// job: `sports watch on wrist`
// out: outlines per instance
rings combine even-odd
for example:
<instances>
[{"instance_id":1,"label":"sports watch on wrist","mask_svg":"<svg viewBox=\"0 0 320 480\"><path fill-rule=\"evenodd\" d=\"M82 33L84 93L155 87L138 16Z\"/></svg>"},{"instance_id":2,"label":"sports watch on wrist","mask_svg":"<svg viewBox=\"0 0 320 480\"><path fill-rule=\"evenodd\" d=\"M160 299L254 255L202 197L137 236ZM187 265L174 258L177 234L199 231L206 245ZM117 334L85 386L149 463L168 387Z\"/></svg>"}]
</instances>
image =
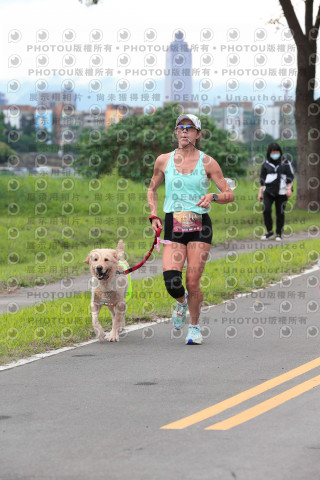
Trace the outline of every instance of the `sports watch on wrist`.
<instances>
[{"instance_id":1,"label":"sports watch on wrist","mask_svg":"<svg viewBox=\"0 0 320 480\"><path fill-rule=\"evenodd\" d=\"M211 194L213 195L213 197L212 201L214 202L218 201L218 195L215 193Z\"/></svg>"}]
</instances>

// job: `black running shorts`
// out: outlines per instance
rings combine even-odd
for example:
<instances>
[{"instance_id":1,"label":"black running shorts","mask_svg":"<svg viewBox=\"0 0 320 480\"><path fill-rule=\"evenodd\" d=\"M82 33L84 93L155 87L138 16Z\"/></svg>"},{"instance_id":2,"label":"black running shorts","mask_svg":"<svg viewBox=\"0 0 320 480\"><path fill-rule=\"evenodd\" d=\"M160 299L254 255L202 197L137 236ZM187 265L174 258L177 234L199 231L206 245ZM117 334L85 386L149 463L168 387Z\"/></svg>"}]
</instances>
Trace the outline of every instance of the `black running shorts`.
<instances>
[{"instance_id":1,"label":"black running shorts","mask_svg":"<svg viewBox=\"0 0 320 480\"><path fill-rule=\"evenodd\" d=\"M188 232L187 233L181 232L173 232L173 213L166 213L165 216L164 235L164 239L179 243L186 245L190 242L201 242L211 244L212 238L212 223L210 217L207 213L202 214L202 231Z\"/></svg>"}]
</instances>

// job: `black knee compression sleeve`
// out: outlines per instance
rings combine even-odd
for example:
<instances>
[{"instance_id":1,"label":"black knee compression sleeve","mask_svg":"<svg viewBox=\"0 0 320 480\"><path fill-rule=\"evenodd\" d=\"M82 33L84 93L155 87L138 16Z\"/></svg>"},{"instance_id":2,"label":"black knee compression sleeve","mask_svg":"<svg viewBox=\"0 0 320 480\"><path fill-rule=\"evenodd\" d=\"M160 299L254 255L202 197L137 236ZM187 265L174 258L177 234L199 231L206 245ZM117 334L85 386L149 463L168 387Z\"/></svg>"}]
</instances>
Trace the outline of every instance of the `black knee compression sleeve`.
<instances>
[{"instance_id":1,"label":"black knee compression sleeve","mask_svg":"<svg viewBox=\"0 0 320 480\"><path fill-rule=\"evenodd\" d=\"M163 272L163 275L165 283L166 288L168 292L172 297L176 299L184 296L185 290L182 283L182 272L175 270L168 270Z\"/></svg>"}]
</instances>

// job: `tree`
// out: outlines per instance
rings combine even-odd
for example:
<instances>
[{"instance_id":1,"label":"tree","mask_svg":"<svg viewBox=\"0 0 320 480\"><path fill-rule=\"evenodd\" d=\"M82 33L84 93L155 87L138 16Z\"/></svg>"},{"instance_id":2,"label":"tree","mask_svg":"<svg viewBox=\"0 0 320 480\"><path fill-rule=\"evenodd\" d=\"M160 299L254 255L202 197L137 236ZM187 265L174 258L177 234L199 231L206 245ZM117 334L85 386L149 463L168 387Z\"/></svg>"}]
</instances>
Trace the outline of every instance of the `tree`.
<instances>
[{"instance_id":1,"label":"tree","mask_svg":"<svg viewBox=\"0 0 320 480\"><path fill-rule=\"evenodd\" d=\"M2 142L0 142L0 164L6 163L8 160L8 159L10 156L15 154L15 151L10 148L6 143Z\"/></svg>"},{"instance_id":2,"label":"tree","mask_svg":"<svg viewBox=\"0 0 320 480\"><path fill-rule=\"evenodd\" d=\"M104 173L109 173L116 167L121 176L135 180L144 180L152 176L155 159L159 154L171 151L174 147L174 138L173 133L175 126L175 120L179 114L178 104L168 104L163 108L159 108L151 115L130 116L122 119L119 123L112 124L106 132L101 132L100 137L96 140L87 136L82 138L82 152L77 163L80 172L90 175L98 176ZM203 116L202 120L202 139L199 148L217 160L226 176L239 176L244 174L245 170L242 166L243 162L247 160L248 154L244 149L228 139L228 133L217 128L213 120Z\"/></svg>"},{"instance_id":3,"label":"tree","mask_svg":"<svg viewBox=\"0 0 320 480\"><path fill-rule=\"evenodd\" d=\"M320 97L315 100L315 91L317 83L316 74L316 64L320 61L317 52L317 39L319 34L320 18L320 5L313 22L314 0L305 0L304 33L302 29L290 0L279 0L281 6L297 47L297 76L295 110L295 117L298 145L298 154L297 173L298 177L296 207L318 212L320 204L320 190L319 186L320 170Z\"/></svg>"},{"instance_id":4,"label":"tree","mask_svg":"<svg viewBox=\"0 0 320 480\"><path fill-rule=\"evenodd\" d=\"M115 166L115 162L108 149L104 146L105 141L103 140L106 136L106 132L101 132L101 136L99 136L97 141L93 133L92 129L86 128L80 132L78 141L76 144L64 145L63 150L64 153L77 153L78 155L75 162L75 166L79 173L89 177L97 177L103 174L110 174Z\"/></svg>"},{"instance_id":5,"label":"tree","mask_svg":"<svg viewBox=\"0 0 320 480\"><path fill-rule=\"evenodd\" d=\"M0 142L8 143L7 142L7 133L6 135L7 129L7 124L6 126L4 119L5 121L4 113L0 111Z\"/></svg>"},{"instance_id":6,"label":"tree","mask_svg":"<svg viewBox=\"0 0 320 480\"><path fill-rule=\"evenodd\" d=\"M257 139L251 140L243 144L243 145L247 150L251 152L251 156L257 155L258 154L264 157L265 157L267 149L269 144L272 143L276 142L277 140L272 137L271 135L267 134L266 133L262 139ZM282 146L283 142L281 142Z\"/></svg>"},{"instance_id":7,"label":"tree","mask_svg":"<svg viewBox=\"0 0 320 480\"><path fill-rule=\"evenodd\" d=\"M23 153L28 152L35 152L40 149L37 147L36 136L34 131L32 134L26 134L22 131L20 129L20 131L14 128L10 128L10 132L16 132L20 134L19 140L15 142L12 142L12 146L13 146L15 151Z\"/></svg>"},{"instance_id":8,"label":"tree","mask_svg":"<svg viewBox=\"0 0 320 480\"><path fill-rule=\"evenodd\" d=\"M5 118L3 112L0 112L0 141L8 145L13 153L18 152L34 152L38 151L40 147L39 148L41 137L37 143L37 141L35 129L34 124L34 120L28 120L22 128L18 129L15 127L11 127L9 123L5 123ZM47 138L50 138L50 133L46 131ZM10 133L11 135L9 139ZM3 146L2 149L3 152Z\"/></svg>"}]
</instances>

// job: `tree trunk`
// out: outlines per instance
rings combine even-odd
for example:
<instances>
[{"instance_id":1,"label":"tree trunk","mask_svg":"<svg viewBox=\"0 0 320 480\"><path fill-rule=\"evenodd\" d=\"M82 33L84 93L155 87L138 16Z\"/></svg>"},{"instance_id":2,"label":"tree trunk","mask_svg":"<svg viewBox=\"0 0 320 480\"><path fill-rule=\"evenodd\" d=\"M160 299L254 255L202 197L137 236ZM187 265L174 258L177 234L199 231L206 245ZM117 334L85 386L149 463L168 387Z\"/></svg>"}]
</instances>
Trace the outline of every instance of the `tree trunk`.
<instances>
[{"instance_id":1,"label":"tree trunk","mask_svg":"<svg viewBox=\"0 0 320 480\"><path fill-rule=\"evenodd\" d=\"M306 209L310 212L320 211L320 99L315 100L314 96L317 55L317 40L320 23L320 6L313 26L313 0L305 0L305 33L303 33L290 0L279 0L289 27L293 33L298 55L297 64L297 79L295 109L295 118L297 133L298 153L297 166L297 188L296 207Z\"/></svg>"},{"instance_id":2,"label":"tree trunk","mask_svg":"<svg viewBox=\"0 0 320 480\"><path fill-rule=\"evenodd\" d=\"M316 45L312 53L310 50L307 56L304 51L298 51L298 68L296 92L295 115L298 148L297 171L298 181L296 203L297 208L307 209L311 212L319 210L320 202L320 188L319 184L320 174L320 102L315 102L313 97L314 91L311 85L315 78L315 65L310 64L310 55L316 53Z\"/></svg>"}]
</instances>

